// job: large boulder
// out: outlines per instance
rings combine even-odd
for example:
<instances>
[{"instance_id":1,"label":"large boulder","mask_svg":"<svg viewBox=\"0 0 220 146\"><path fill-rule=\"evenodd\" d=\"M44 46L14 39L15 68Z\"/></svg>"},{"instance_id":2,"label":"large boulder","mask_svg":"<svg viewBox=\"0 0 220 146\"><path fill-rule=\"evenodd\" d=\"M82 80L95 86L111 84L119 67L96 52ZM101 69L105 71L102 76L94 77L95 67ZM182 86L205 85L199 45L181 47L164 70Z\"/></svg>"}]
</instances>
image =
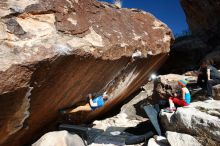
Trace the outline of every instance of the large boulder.
<instances>
[{"instance_id":1,"label":"large boulder","mask_svg":"<svg viewBox=\"0 0 220 146\"><path fill-rule=\"evenodd\" d=\"M156 95L160 95L158 96L163 99L167 99L171 96L178 91L178 81L182 79L185 79L185 76L180 75L176 74L170 74L166 75L160 75L155 82L155 88L154 90Z\"/></svg>"},{"instance_id":2,"label":"large boulder","mask_svg":"<svg viewBox=\"0 0 220 146\"><path fill-rule=\"evenodd\" d=\"M219 52L220 40L219 42L220 36L220 0L180 0L180 2L185 13L187 22L189 27L189 33L177 36L173 45L171 48L170 57L167 61L164 66L159 72L164 74L171 73L178 73L180 74L190 70L193 70L199 68L199 62L204 59L212 59L219 68L220 66Z\"/></svg>"},{"instance_id":3,"label":"large boulder","mask_svg":"<svg viewBox=\"0 0 220 146\"><path fill-rule=\"evenodd\" d=\"M196 36L203 40L207 45L207 49L211 52L215 50L217 48L216 47L220 46L220 41L219 43L220 35L220 1L218 0L215 1L211 0L202 0L204 1L196 0L180 0L181 4L186 15L187 22L189 26L190 32L191 30L192 35ZM219 66L220 64L219 59L215 60L215 56L213 59L217 62ZM201 50L202 53L205 50Z\"/></svg>"},{"instance_id":4,"label":"large boulder","mask_svg":"<svg viewBox=\"0 0 220 146\"><path fill-rule=\"evenodd\" d=\"M59 117L58 113L58 109L76 104L80 102L86 101L86 94L107 90L111 98L104 107L94 112L89 112L82 116L81 113L75 115L81 123L89 121L102 114L109 111L124 100L133 92L147 81L149 73L159 68L167 57L172 39L172 34L170 29L163 23L150 14L145 12L132 9L120 9L116 6L91 0L26 0L22 1L12 0L5 0L0 2L0 95L0 145L24 145L32 142L32 140L37 138L43 133L54 127ZM140 59L131 62L131 55L138 49L141 53Z\"/></svg>"},{"instance_id":5,"label":"large boulder","mask_svg":"<svg viewBox=\"0 0 220 146\"><path fill-rule=\"evenodd\" d=\"M176 132L189 134L197 137L197 138L201 144L206 145L218 145L220 141L219 139L220 135L220 105L220 101L212 100L214 101L208 100L210 101L202 102L195 102L186 107L179 107L175 113L166 113L162 111L160 112L161 123L164 129L168 131L174 131Z\"/></svg>"},{"instance_id":6,"label":"large boulder","mask_svg":"<svg viewBox=\"0 0 220 146\"><path fill-rule=\"evenodd\" d=\"M220 23L220 1L218 0L212 1L214 0L202 0L204 1L196 0L182 0L180 1L186 15L187 22L192 33L192 34L201 36L208 41L213 45L215 45L215 43L219 43L218 38L219 40L220 35L220 31L219 27Z\"/></svg>"},{"instance_id":7,"label":"large boulder","mask_svg":"<svg viewBox=\"0 0 220 146\"><path fill-rule=\"evenodd\" d=\"M188 84L189 83L193 81L196 81L196 78L198 77L194 76L190 75L190 76L174 74L168 74L166 75L162 75L158 76L156 80L154 82L154 86L153 93L151 99L153 101L155 101L155 103L159 103L157 102L162 99L167 99L172 96L176 93L180 91L180 87L178 85L178 81L183 79L188 80Z\"/></svg>"}]
</instances>

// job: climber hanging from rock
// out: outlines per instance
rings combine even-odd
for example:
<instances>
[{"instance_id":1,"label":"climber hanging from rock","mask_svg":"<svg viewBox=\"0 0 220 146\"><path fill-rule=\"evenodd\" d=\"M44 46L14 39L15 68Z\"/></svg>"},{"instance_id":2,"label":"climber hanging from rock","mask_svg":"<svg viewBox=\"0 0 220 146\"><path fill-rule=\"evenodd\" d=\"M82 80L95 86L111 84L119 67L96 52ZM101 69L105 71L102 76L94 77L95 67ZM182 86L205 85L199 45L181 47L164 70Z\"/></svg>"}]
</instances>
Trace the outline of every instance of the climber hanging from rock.
<instances>
[{"instance_id":1,"label":"climber hanging from rock","mask_svg":"<svg viewBox=\"0 0 220 146\"><path fill-rule=\"evenodd\" d=\"M132 55L131 62L133 62L137 59L142 57L142 55L141 51L140 51L137 49L135 49L134 53Z\"/></svg>"},{"instance_id":2,"label":"climber hanging from rock","mask_svg":"<svg viewBox=\"0 0 220 146\"><path fill-rule=\"evenodd\" d=\"M61 114L68 114L77 112L82 111L93 111L103 106L104 106L105 102L108 98L109 97L105 91L103 94L95 95L90 94L88 95L89 101L89 102L85 104L72 109L73 108L65 109L60 110Z\"/></svg>"}]
</instances>

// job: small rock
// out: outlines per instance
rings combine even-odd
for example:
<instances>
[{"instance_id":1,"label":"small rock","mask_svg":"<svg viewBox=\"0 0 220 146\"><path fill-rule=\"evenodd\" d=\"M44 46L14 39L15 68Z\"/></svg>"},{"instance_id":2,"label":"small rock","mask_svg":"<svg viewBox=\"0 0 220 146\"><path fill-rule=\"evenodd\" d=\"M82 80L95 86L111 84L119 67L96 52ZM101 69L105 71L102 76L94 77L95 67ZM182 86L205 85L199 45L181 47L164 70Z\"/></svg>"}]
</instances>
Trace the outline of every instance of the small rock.
<instances>
[{"instance_id":1,"label":"small rock","mask_svg":"<svg viewBox=\"0 0 220 146\"><path fill-rule=\"evenodd\" d=\"M220 100L220 84L218 85L213 86L213 91L214 99L216 100Z\"/></svg>"},{"instance_id":2,"label":"small rock","mask_svg":"<svg viewBox=\"0 0 220 146\"><path fill-rule=\"evenodd\" d=\"M169 146L169 144L167 143L159 142L155 139L154 138L150 138L148 142L147 146Z\"/></svg>"},{"instance_id":3,"label":"small rock","mask_svg":"<svg viewBox=\"0 0 220 146\"><path fill-rule=\"evenodd\" d=\"M41 137L38 141L31 145L34 146L85 146L84 142L83 141L79 136L75 134L71 134L66 131L53 131L55 132L51 132L47 133Z\"/></svg>"},{"instance_id":4,"label":"small rock","mask_svg":"<svg viewBox=\"0 0 220 146\"><path fill-rule=\"evenodd\" d=\"M168 141L166 137L155 135L154 138L156 141L156 142L165 143L163 144L168 144Z\"/></svg>"}]
</instances>

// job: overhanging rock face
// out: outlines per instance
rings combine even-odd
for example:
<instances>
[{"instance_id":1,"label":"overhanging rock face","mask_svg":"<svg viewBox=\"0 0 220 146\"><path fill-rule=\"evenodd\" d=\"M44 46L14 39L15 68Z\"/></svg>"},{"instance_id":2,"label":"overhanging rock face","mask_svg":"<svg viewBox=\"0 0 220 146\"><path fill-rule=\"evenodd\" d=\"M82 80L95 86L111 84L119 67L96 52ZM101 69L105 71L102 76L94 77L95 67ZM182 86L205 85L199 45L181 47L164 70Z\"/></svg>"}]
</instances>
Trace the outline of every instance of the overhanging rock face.
<instances>
[{"instance_id":1,"label":"overhanging rock face","mask_svg":"<svg viewBox=\"0 0 220 146\"><path fill-rule=\"evenodd\" d=\"M220 10L220 1L218 0L202 0L204 1L196 0L180 0L181 4L185 12L186 16L187 22L191 31L193 35L202 35L207 39L214 39L210 37L220 37L219 35L220 29L219 30L220 20L220 16L219 18ZM208 42L211 43L213 42Z\"/></svg>"},{"instance_id":2,"label":"overhanging rock face","mask_svg":"<svg viewBox=\"0 0 220 146\"><path fill-rule=\"evenodd\" d=\"M90 120L103 113L111 110L114 106L121 102L134 91L146 82L150 73L158 68L167 57L172 39L172 34L169 28L150 14L137 10L123 9L119 9L115 6L90 0L25 0L21 1L13 0L0 1L0 104L1 108L0 113L0 145L23 145L38 137L42 130L48 130L50 125L59 119L58 109L86 100L85 96L90 93L108 90L111 98L104 107L94 112L86 114L83 118L78 118L82 123ZM136 48L142 53L142 58L132 63L130 59Z\"/></svg>"}]
</instances>

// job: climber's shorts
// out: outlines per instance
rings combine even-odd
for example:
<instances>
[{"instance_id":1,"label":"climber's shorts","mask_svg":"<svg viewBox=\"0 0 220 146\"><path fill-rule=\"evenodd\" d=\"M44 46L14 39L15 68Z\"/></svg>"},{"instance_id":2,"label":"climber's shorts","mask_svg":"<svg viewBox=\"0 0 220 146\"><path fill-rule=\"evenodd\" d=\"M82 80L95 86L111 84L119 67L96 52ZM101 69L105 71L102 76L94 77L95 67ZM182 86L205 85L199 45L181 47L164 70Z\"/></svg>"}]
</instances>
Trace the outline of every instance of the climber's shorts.
<instances>
[{"instance_id":1,"label":"climber's shorts","mask_svg":"<svg viewBox=\"0 0 220 146\"><path fill-rule=\"evenodd\" d=\"M173 97L168 98L171 100L172 100L175 105L180 106L188 106L188 105L185 101L185 100Z\"/></svg>"}]
</instances>

